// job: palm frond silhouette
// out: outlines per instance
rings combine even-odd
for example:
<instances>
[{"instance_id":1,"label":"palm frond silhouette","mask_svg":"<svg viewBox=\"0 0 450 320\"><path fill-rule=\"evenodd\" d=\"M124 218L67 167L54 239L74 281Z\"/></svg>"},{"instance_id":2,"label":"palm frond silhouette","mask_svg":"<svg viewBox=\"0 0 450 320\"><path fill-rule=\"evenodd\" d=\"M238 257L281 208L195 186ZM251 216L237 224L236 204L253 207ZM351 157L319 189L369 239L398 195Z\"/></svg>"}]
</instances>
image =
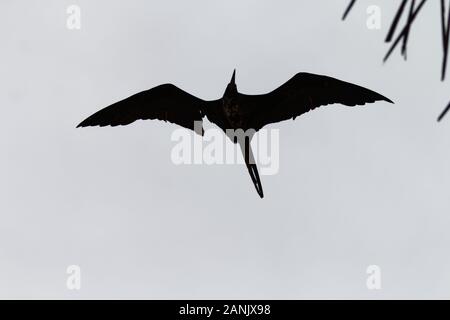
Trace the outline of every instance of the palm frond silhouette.
<instances>
[{"instance_id":1,"label":"palm frond silhouette","mask_svg":"<svg viewBox=\"0 0 450 320\"><path fill-rule=\"evenodd\" d=\"M426 4L430 2L429 0L402 0L397 9L396 13L391 22L390 27L385 39L385 43L390 43L390 47L383 59L384 63L390 58L395 49L401 45L400 53L407 61L407 48L411 30L418 17L421 13ZM450 30L450 2L449 0L447 8L445 0L440 0L440 13L442 41L442 56L441 77L441 81L444 81L446 77L449 46ZM341 19L345 20L357 2L357 0L351 0L348 5ZM437 119L441 121L450 110L450 102ZM406 17L403 27L399 28L400 20L406 16Z\"/></svg>"}]
</instances>

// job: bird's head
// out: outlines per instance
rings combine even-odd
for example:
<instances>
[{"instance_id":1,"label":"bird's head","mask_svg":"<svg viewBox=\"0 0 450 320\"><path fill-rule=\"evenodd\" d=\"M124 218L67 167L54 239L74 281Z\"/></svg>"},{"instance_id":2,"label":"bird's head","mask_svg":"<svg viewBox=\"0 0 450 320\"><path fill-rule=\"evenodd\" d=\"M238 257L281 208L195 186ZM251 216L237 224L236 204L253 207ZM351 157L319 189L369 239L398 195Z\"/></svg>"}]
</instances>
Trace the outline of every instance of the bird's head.
<instances>
[{"instance_id":1,"label":"bird's head","mask_svg":"<svg viewBox=\"0 0 450 320\"><path fill-rule=\"evenodd\" d=\"M237 99L238 95L237 87L235 82L236 70L234 70L230 83L228 84L223 97L225 101L226 100L230 100L232 101Z\"/></svg>"}]
</instances>

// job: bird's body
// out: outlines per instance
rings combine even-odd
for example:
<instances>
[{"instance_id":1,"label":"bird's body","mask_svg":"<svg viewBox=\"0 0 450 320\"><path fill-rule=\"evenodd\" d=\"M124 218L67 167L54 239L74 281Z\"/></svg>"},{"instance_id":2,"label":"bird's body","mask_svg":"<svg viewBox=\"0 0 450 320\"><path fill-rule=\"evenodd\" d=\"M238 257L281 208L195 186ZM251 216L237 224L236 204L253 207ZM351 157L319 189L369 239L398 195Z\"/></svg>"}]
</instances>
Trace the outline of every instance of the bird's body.
<instances>
[{"instance_id":1,"label":"bird's body","mask_svg":"<svg viewBox=\"0 0 450 320\"><path fill-rule=\"evenodd\" d=\"M241 106L241 98L236 86L235 81L235 73L234 71L232 79L230 83L227 87L224 94L223 98L221 100L222 110L228 124L227 128L221 128L224 129L241 129L245 127L246 120L247 114L245 106Z\"/></svg>"},{"instance_id":2,"label":"bird's body","mask_svg":"<svg viewBox=\"0 0 450 320\"><path fill-rule=\"evenodd\" d=\"M235 80L235 71L221 99L210 101L206 101L193 96L171 84L165 84L134 95L101 110L84 120L78 127L95 126L109 126L127 125L137 120L156 119L172 122L194 131L196 121L202 121L204 115L226 133L232 130L241 129L245 132L254 132L242 139L237 139L235 135L228 135L233 143L239 143L250 175L257 191L262 199L263 191L256 164L250 146L252 135L268 124L295 118L317 107L330 104L338 103L350 106L361 105L378 101L393 102L377 93L359 86L329 77L305 73L299 73L280 87L267 94L259 95L247 95L238 92ZM196 133L203 134L203 130Z\"/></svg>"},{"instance_id":3,"label":"bird's body","mask_svg":"<svg viewBox=\"0 0 450 320\"><path fill-rule=\"evenodd\" d=\"M244 127L245 119L245 114L242 109L238 103L225 103L224 101L223 106L223 111L226 118L230 126L230 128L235 129L242 128Z\"/></svg>"}]
</instances>

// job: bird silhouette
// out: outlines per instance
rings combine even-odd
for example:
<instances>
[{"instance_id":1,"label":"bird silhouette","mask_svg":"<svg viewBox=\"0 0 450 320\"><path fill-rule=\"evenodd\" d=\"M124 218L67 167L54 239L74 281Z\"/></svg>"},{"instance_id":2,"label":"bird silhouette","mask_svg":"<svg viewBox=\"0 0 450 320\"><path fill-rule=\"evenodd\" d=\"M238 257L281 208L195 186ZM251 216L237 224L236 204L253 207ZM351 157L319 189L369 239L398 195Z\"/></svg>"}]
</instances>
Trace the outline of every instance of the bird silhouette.
<instances>
[{"instance_id":1,"label":"bird silhouette","mask_svg":"<svg viewBox=\"0 0 450 320\"><path fill-rule=\"evenodd\" d=\"M262 199L264 195L257 167L251 148L250 143L254 133L269 124L295 118L318 107L333 104L342 104L348 106L362 105L379 101L393 102L389 99L377 93L366 88L326 76L307 73L299 73L278 88L267 94L255 95L250 95L239 93L235 81L236 71L235 70L222 98L211 101L205 101L186 92L172 84L164 84L136 94L109 106L95 113L79 124L77 127L99 126L112 126L127 125L139 120L157 119L177 124L185 128L195 130L195 121L202 123L204 115L223 130L235 145L239 143L247 168L257 192ZM228 135L230 131L241 129L251 133L243 139ZM203 127L198 133L203 135Z\"/></svg>"}]
</instances>

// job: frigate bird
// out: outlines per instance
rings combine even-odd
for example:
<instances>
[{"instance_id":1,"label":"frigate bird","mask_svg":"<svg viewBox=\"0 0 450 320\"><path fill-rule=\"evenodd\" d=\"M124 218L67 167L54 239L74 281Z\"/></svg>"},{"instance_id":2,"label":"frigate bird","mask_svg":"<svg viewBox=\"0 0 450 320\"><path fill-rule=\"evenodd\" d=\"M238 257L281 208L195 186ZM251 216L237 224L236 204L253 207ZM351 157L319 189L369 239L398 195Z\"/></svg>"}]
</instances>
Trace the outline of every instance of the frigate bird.
<instances>
[{"instance_id":1,"label":"frigate bird","mask_svg":"<svg viewBox=\"0 0 450 320\"><path fill-rule=\"evenodd\" d=\"M342 104L348 106L362 105L379 101L393 102L389 99L377 93L366 88L326 76L307 73L299 73L278 88L267 94L255 95L250 95L239 93L235 82L236 70L234 70L231 80L227 86L222 98L211 101L205 101L186 92L172 84L164 84L136 94L113 104L95 113L79 124L77 127L100 126L112 126L127 125L139 120L157 119L177 124L185 128L195 130L195 122L202 124L202 120L205 116L219 127L226 133L235 130L242 129L242 131L255 133L266 125L297 117L320 106L332 104ZM259 196L264 197L262 186L257 168L250 145L252 134L241 139L237 139L227 134L234 144L239 143L244 156L246 166ZM203 135L203 126L201 128L198 133Z\"/></svg>"}]
</instances>

